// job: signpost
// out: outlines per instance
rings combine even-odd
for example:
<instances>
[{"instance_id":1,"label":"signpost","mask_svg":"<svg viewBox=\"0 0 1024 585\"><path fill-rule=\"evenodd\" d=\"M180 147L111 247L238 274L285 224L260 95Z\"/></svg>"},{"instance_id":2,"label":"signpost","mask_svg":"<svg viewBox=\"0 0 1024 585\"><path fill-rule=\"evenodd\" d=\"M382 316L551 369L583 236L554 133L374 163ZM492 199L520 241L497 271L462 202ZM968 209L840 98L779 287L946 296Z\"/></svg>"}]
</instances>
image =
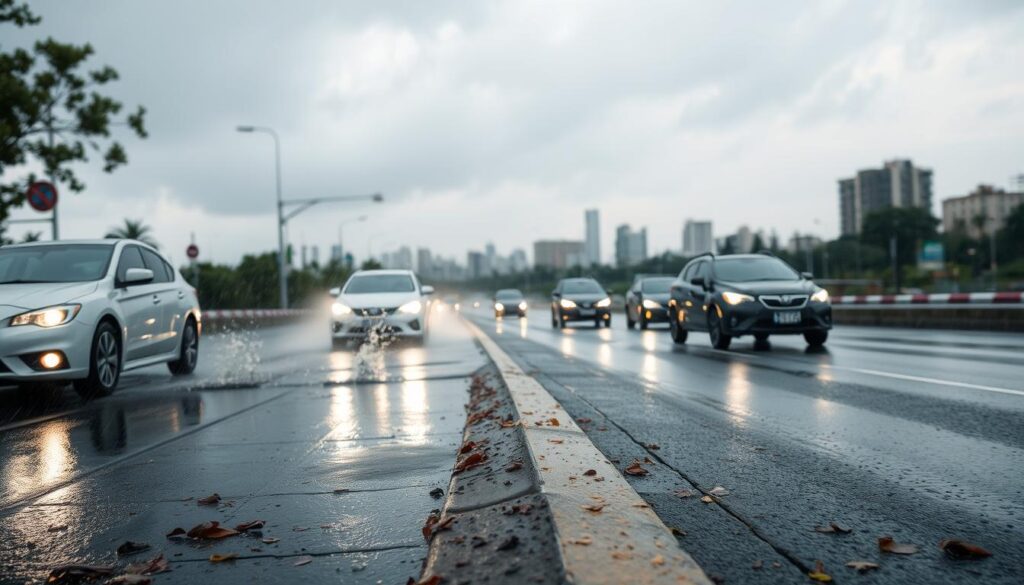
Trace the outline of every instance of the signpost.
<instances>
[{"instance_id":1,"label":"signpost","mask_svg":"<svg viewBox=\"0 0 1024 585\"><path fill-rule=\"evenodd\" d=\"M197 261L200 252L198 247L195 243L195 236L193 231L190 235L190 243L186 249L186 254L190 261L192 272L192 286L198 290L199 284L199 271Z\"/></svg>"},{"instance_id":2,"label":"signpost","mask_svg":"<svg viewBox=\"0 0 1024 585\"><path fill-rule=\"evenodd\" d=\"M193 243L188 246L186 250L187 255L189 259L195 260L199 255L199 248Z\"/></svg>"},{"instance_id":3,"label":"signpost","mask_svg":"<svg viewBox=\"0 0 1024 585\"><path fill-rule=\"evenodd\" d=\"M58 236L57 227L57 212L58 192L56 187L52 182L46 181L37 181L30 184L25 195L27 201L31 207L37 211L44 213L50 211L52 214L49 219L31 219L9 220L7 222L13 224L20 223L51 223L53 239L56 240Z\"/></svg>"}]
</instances>

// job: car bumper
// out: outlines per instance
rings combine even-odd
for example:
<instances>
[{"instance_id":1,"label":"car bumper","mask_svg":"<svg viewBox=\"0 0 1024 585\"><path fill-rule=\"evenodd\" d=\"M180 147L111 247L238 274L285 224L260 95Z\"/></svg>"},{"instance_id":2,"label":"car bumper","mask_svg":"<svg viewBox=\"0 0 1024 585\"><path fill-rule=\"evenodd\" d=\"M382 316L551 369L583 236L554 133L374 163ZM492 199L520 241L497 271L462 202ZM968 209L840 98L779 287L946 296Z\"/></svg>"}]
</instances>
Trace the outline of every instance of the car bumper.
<instances>
[{"instance_id":1,"label":"car bumper","mask_svg":"<svg viewBox=\"0 0 1024 585\"><path fill-rule=\"evenodd\" d=\"M374 330L387 337L418 338L423 337L426 325L426 313L419 314L401 315L395 314L384 317L350 317L338 320L333 320L331 324L331 334L334 339L366 339Z\"/></svg>"},{"instance_id":2,"label":"car bumper","mask_svg":"<svg viewBox=\"0 0 1024 585\"><path fill-rule=\"evenodd\" d=\"M59 381L80 379L88 376L93 331L91 327L75 320L65 325L52 328L42 328L34 326L9 327L0 325L0 383L7 382ZM39 371L30 366L33 357L49 351L61 352L64 357L63 365L57 369Z\"/></svg>"},{"instance_id":3,"label":"car bumper","mask_svg":"<svg viewBox=\"0 0 1024 585\"><path fill-rule=\"evenodd\" d=\"M528 310L515 308L511 309L506 308L501 310L495 309L495 313L496 317L511 316L525 317Z\"/></svg>"},{"instance_id":4,"label":"car bumper","mask_svg":"<svg viewBox=\"0 0 1024 585\"><path fill-rule=\"evenodd\" d=\"M611 307L606 308L584 309L575 308L573 309L560 309L559 313L559 317L563 322L584 321L609 320L611 316Z\"/></svg>"},{"instance_id":5,"label":"car bumper","mask_svg":"<svg viewBox=\"0 0 1024 585\"><path fill-rule=\"evenodd\" d=\"M649 323L661 323L669 321L668 310L662 307L663 308L651 309L642 309L640 313L637 314L636 320L644 319Z\"/></svg>"},{"instance_id":6,"label":"car bumper","mask_svg":"<svg viewBox=\"0 0 1024 585\"><path fill-rule=\"evenodd\" d=\"M789 310L770 309L758 303L744 303L740 305L722 308L722 326L725 333L732 336L738 336L748 334L799 334L811 331L826 331L832 329L832 306L824 303L809 303L802 308ZM799 312L800 317L798 322L782 324L776 322L776 313Z\"/></svg>"}]
</instances>

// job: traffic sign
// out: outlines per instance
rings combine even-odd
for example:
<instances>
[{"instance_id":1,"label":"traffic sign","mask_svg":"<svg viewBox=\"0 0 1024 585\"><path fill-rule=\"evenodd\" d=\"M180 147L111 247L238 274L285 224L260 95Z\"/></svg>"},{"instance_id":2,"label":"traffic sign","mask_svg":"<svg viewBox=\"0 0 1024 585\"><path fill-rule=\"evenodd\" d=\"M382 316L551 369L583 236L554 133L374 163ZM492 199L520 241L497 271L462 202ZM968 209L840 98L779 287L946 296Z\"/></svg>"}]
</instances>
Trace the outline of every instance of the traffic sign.
<instances>
[{"instance_id":1,"label":"traffic sign","mask_svg":"<svg viewBox=\"0 0 1024 585\"><path fill-rule=\"evenodd\" d=\"M56 187L52 183L45 181L37 181L30 185L26 194L27 199L31 207L38 211L43 212L49 211L55 207L57 203L58 196Z\"/></svg>"},{"instance_id":2,"label":"traffic sign","mask_svg":"<svg viewBox=\"0 0 1024 585\"><path fill-rule=\"evenodd\" d=\"M190 259L194 259L198 257L199 253L199 247L194 244L190 244L186 250L187 255Z\"/></svg>"}]
</instances>

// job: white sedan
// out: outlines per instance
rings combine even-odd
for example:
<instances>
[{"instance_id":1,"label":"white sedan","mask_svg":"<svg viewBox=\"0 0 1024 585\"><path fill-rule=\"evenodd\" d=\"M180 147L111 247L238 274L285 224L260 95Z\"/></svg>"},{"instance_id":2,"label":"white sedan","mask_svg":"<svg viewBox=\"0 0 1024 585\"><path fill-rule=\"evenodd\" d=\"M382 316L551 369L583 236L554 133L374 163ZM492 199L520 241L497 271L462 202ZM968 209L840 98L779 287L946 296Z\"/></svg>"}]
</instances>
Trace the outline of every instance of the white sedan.
<instances>
[{"instance_id":1,"label":"white sedan","mask_svg":"<svg viewBox=\"0 0 1024 585\"><path fill-rule=\"evenodd\" d=\"M349 340L363 340L375 336L409 338L421 341L427 338L429 322L429 295L433 294L433 287L421 284L415 274L409 270L367 270L354 273L341 289L332 289L330 294L336 298L332 305L332 338L337 345Z\"/></svg>"},{"instance_id":2,"label":"white sedan","mask_svg":"<svg viewBox=\"0 0 1024 585\"><path fill-rule=\"evenodd\" d=\"M166 362L173 375L191 374L197 364L201 316L195 291L159 252L136 240L99 240L44 242L0 247L0 383L26 384L72 381L76 390L84 397L106 396L116 389L122 371Z\"/></svg>"}]
</instances>

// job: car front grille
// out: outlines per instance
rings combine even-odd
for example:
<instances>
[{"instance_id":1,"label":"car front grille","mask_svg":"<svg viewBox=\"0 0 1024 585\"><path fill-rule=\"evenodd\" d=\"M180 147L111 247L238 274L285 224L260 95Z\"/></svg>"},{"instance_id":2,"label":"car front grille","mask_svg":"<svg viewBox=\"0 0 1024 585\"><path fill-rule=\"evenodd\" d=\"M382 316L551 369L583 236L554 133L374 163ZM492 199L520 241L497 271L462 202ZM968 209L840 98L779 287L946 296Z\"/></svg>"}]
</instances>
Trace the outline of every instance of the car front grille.
<instances>
[{"instance_id":1,"label":"car front grille","mask_svg":"<svg viewBox=\"0 0 1024 585\"><path fill-rule=\"evenodd\" d=\"M762 295L758 298L764 306L773 309L797 309L802 308L806 305L809 295L803 294L798 295Z\"/></svg>"},{"instance_id":2,"label":"car front grille","mask_svg":"<svg viewBox=\"0 0 1024 585\"><path fill-rule=\"evenodd\" d=\"M397 307L382 308L376 307L369 308L354 309L354 312L358 315L364 317L377 317L391 315L397 311Z\"/></svg>"}]
</instances>

